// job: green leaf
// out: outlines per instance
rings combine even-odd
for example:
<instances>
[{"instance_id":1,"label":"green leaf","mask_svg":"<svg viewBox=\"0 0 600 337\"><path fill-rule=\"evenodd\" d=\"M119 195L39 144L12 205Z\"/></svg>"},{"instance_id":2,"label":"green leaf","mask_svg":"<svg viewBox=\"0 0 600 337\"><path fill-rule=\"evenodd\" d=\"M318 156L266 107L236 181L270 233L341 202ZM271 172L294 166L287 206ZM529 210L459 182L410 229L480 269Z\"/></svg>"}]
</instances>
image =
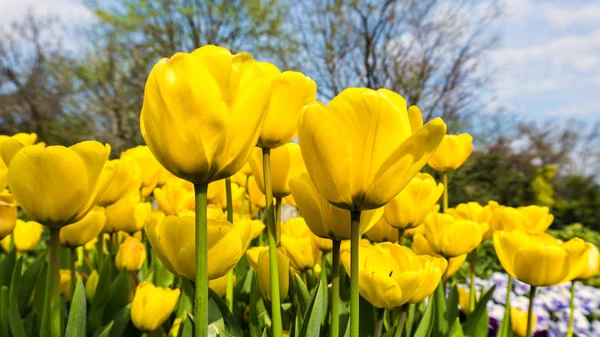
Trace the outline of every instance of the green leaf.
<instances>
[{"instance_id":1,"label":"green leaf","mask_svg":"<svg viewBox=\"0 0 600 337\"><path fill-rule=\"evenodd\" d=\"M179 331L178 336L179 337L193 337L194 333L193 331L194 329L194 322L188 317L187 317L183 319L182 325Z\"/></svg>"},{"instance_id":2,"label":"green leaf","mask_svg":"<svg viewBox=\"0 0 600 337\"><path fill-rule=\"evenodd\" d=\"M39 317L42 317L44 306L47 279L48 269L48 263L43 263L40 273L35 283L34 292L34 296L33 309Z\"/></svg>"},{"instance_id":3,"label":"green leaf","mask_svg":"<svg viewBox=\"0 0 600 337\"><path fill-rule=\"evenodd\" d=\"M434 312L435 310L434 306L435 301L430 300L427 306L424 314L417 328L413 337L430 337L433 329Z\"/></svg>"},{"instance_id":4,"label":"green leaf","mask_svg":"<svg viewBox=\"0 0 600 337\"><path fill-rule=\"evenodd\" d=\"M224 322L224 330L220 331L226 333L231 336L236 337L243 337L243 332L235 320L232 314L229 310L226 303L211 289L209 289L209 296L216 304L223 318Z\"/></svg>"},{"instance_id":5,"label":"green leaf","mask_svg":"<svg viewBox=\"0 0 600 337\"><path fill-rule=\"evenodd\" d=\"M39 277L45 275L40 273L43 269L47 257L45 253L41 253L29 267L25 271L22 276L18 298L18 302L21 316L25 314L30 304L31 299L35 289L35 284Z\"/></svg>"},{"instance_id":6,"label":"green leaf","mask_svg":"<svg viewBox=\"0 0 600 337\"><path fill-rule=\"evenodd\" d=\"M463 337L465 336L462 329L459 318L457 317L452 325L449 330L448 336L451 337Z\"/></svg>"},{"instance_id":7,"label":"green leaf","mask_svg":"<svg viewBox=\"0 0 600 337\"><path fill-rule=\"evenodd\" d=\"M181 318L182 321L186 318L188 313L193 313L194 290L191 281L185 279L181 279L181 293L179 301L177 306L176 317Z\"/></svg>"},{"instance_id":8,"label":"green leaf","mask_svg":"<svg viewBox=\"0 0 600 337\"><path fill-rule=\"evenodd\" d=\"M511 313L511 307L509 302L505 307L505 312L497 334L497 337L513 337L512 325L510 311Z\"/></svg>"},{"instance_id":9,"label":"green leaf","mask_svg":"<svg viewBox=\"0 0 600 337\"><path fill-rule=\"evenodd\" d=\"M309 292L305 284L302 279L297 273L293 273L295 283L294 283L297 296L298 296L299 304L302 312L305 312L311 300Z\"/></svg>"},{"instance_id":10,"label":"green leaf","mask_svg":"<svg viewBox=\"0 0 600 337\"><path fill-rule=\"evenodd\" d=\"M477 335L478 331L481 332L480 328L480 321L483 320L488 324L489 324L487 316L487 303L491 297L495 289L495 286L493 286L483 295L474 310L463 325L463 330L465 335L478 337L484 335ZM486 330L485 336L487 336L487 328Z\"/></svg>"},{"instance_id":11,"label":"green leaf","mask_svg":"<svg viewBox=\"0 0 600 337\"><path fill-rule=\"evenodd\" d=\"M101 329L103 322L103 315L106 307L109 300L112 277L112 258L104 258L100 269L98 282L95 294L91 301L90 311L88 315L88 323L87 325L88 333L97 332Z\"/></svg>"},{"instance_id":12,"label":"green leaf","mask_svg":"<svg viewBox=\"0 0 600 337\"><path fill-rule=\"evenodd\" d=\"M359 296L359 319L360 323L359 328L359 335L362 337L368 337L373 336L376 319L376 311L374 307L366 300L361 296Z\"/></svg>"},{"instance_id":13,"label":"green leaf","mask_svg":"<svg viewBox=\"0 0 600 337\"><path fill-rule=\"evenodd\" d=\"M130 274L124 267L119 273L112 283L110 287L110 294L108 302L105 310L104 311L104 318L107 322L113 314L117 312L124 307L130 302L129 298L132 290L131 278Z\"/></svg>"},{"instance_id":14,"label":"green leaf","mask_svg":"<svg viewBox=\"0 0 600 337\"><path fill-rule=\"evenodd\" d=\"M10 328L11 332L14 337L27 337L25 329L22 318L20 317L18 305L18 295L21 279L21 273L22 269L23 257L20 257L17 262L12 273L11 281L9 291L9 307L8 316Z\"/></svg>"},{"instance_id":15,"label":"green leaf","mask_svg":"<svg viewBox=\"0 0 600 337\"><path fill-rule=\"evenodd\" d=\"M10 286L12 272L16 263L16 250L12 248L8 253L4 259L0 263L0 286Z\"/></svg>"},{"instance_id":16,"label":"green leaf","mask_svg":"<svg viewBox=\"0 0 600 337\"><path fill-rule=\"evenodd\" d=\"M432 333L435 336L443 336L447 334L449 329L449 324L447 312L445 295L443 282L440 282L433 295L434 307L434 325Z\"/></svg>"},{"instance_id":17,"label":"green leaf","mask_svg":"<svg viewBox=\"0 0 600 337\"><path fill-rule=\"evenodd\" d=\"M458 304L459 302L459 295L458 290L456 285L452 286L452 287L446 300L447 316L448 323L449 322L455 322L459 314Z\"/></svg>"},{"instance_id":18,"label":"green leaf","mask_svg":"<svg viewBox=\"0 0 600 337\"><path fill-rule=\"evenodd\" d=\"M130 320L130 309L131 305L127 305L119 310L112 318L112 320L114 323L110 333L110 337L121 337L124 333Z\"/></svg>"},{"instance_id":19,"label":"green leaf","mask_svg":"<svg viewBox=\"0 0 600 337\"><path fill-rule=\"evenodd\" d=\"M0 289L0 332L2 336L9 336L10 327L9 325L8 318L9 296L8 286L2 286Z\"/></svg>"},{"instance_id":20,"label":"green leaf","mask_svg":"<svg viewBox=\"0 0 600 337\"><path fill-rule=\"evenodd\" d=\"M110 322L110 323L106 325L99 328L93 335L93 337L109 337L111 330L113 326L114 322Z\"/></svg>"},{"instance_id":21,"label":"green leaf","mask_svg":"<svg viewBox=\"0 0 600 337\"><path fill-rule=\"evenodd\" d=\"M262 336L262 332L264 328L260 323L259 317L258 306L258 302L262 300L259 293L257 275L252 271L252 281L250 294L249 311L249 328L251 337L258 337Z\"/></svg>"},{"instance_id":22,"label":"green leaf","mask_svg":"<svg viewBox=\"0 0 600 337\"><path fill-rule=\"evenodd\" d=\"M86 332L87 307L85 293L85 291L82 280L78 278L74 294L69 312L69 316L67 325L66 330L65 337L74 337L85 336Z\"/></svg>"},{"instance_id":23,"label":"green leaf","mask_svg":"<svg viewBox=\"0 0 600 337\"><path fill-rule=\"evenodd\" d=\"M323 307L322 308L323 293L323 289L324 285L320 280L318 285L311 299L308 307L304 314L302 326L299 333L300 336L319 336L321 327L321 318Z\"/></svg>"}]
</instances>

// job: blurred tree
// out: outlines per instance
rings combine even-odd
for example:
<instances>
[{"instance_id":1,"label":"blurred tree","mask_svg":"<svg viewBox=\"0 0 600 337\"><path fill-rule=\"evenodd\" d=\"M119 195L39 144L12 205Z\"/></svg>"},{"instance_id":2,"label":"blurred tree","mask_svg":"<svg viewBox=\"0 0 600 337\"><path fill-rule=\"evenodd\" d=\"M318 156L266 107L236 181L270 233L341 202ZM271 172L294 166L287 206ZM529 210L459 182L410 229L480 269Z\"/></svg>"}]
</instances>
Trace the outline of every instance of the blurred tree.
<instances>
[{"instance_id":1,"label":"blurred tree","mask_svg":"<svg viewBox=\"0 0 600 337\"><path fill-rule=\"evenodd\" d=\"M555 204L554 193L554 188L552 182L556 175L557 171L557 165L547 165L537 169L537 174L532 183L532 188L534 192L535 196L535 204L545 206L552 208Z\"/></svg>"},{"instance_id":2,"label":"blurred tree","mask_svg":"<svg viewBox=\"0 0 600 337\"><path fill-rule=\"evenodd\" d=\"M435 116L442 116L446 122L452 124L452 130L463 129L468 117L486 108L485 91L491 69L482 70L482 64L486 59L486 54L496 42L496 35L492 25L499 12L495 3L477 1L399 0L307 0L296 2L291 13L292 25L299 34L301 51L296 64L319 83L319 92L324 100L331 99L344 88L360 86L374 88L384 87L403 94L409 104L419 104L427 121Z\"/></svg>"}]
</instances>

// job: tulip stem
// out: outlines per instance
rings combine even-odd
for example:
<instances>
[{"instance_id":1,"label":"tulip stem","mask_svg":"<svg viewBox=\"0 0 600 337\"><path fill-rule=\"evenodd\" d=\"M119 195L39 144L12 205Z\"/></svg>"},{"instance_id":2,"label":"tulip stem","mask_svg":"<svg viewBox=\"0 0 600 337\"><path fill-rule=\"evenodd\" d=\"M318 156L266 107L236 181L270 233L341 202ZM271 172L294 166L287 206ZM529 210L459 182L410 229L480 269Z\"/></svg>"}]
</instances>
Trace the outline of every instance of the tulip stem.
<instances>
[{"instance_id":1,"label":"tulip stem","mask_svg":"<svg viewBox=\"0 0 600 337\"><path fill-rule=\"evenodd\" d=\"M78 259L77 256L76 247L70 247L71 262L70 269L70 290L73 294L74 293L75 287L76 281L75 283L76 275L76 264Z\"/></svg>"},{"instance_id":2,"label":"tulip stem","mask_svg":"<svg viewBox=\"0 0 600 337\"><path fill-rule=\"evenodd\" d=\"M532 321L533 314L534 296L535 298L536 287L531 285L530 292L527 321L527 328L526 337L531 337L532 335L532 328L533 319Z\"/></svg>"},{"instance_id":3,"label":"tulip stem","mask_svg":"<svg viewBox=\"0 0 600 337\"><path fill-rule=\"evenodd\" d=\"M49 288L47 288L48 294L46 298L46 305L44 315L50 324L49 329L51 337L61 337L61 326L60 315L61 309L60 288L60 274L59 237L60 229L54 228L50 228L50 250L49 273ZM43 323L42 331L42 335L46 334L45 330Z\"/></svg>"},{"instance_id":4,"label":"tulip stem","mask_svg":"<svg viewBox=\"0 0 600 337\"><path fill-rule=\"evenodd\" d=\"M443 172L442 175L443 183L444 187L443 200L443 209L442 207L443 213L446 213L446 211L448 208L448 183L447 172Z\"/></svg>"},{"instance_id":5,"label":"tulip stem","mask_svg":"<svg viewBox=\"0 0 600 337\"><path fill-rule=\"evenodd\" d=\"M382 332L383 322L385 312L385 308L378 308L377 311L377 317L374 329L373 337L380 337Z\"/></svg>"},{"instance_id":6,"label":"tulip stem","mask_svg":"<svg viewBox=\"0 0 600 337\"><path fill-rule=\"evenodd\" d=\"M408 304L405 304L400 307L400 311L399 318L398 326L395 332L395 337L400 337L402 334L404 328L407 315L408 308Z\"/></svg>"},{"instance_id":7,"label":"tulip stem","mask_svg":"<svg viewBox=\"0 0 600 337\"><path fill-rule=\"evenodd\" d=\"M208 337L208 276L207 225L207 192L208 184L194 184L195 196L196 223L195 236L196 260L196 276L195 299L195 309L196 337Z\"/></svg>"},{"instance_id":8,"label":"tulip stem","mask_svg":"<svg viewBox=\"0 0 600 337\"><path fill-rule=\"evenodd\" d=\"M473 312L477 301L476 296L475 284L476 274L477 253L477 249L474 249L470 254L470 284L469 301L469 305L470 309L469 312Z\"/></svg>"},{"instance_id":9,"label":"tulip stem","mask_svg":"<svg viewBox=\"0 0 600 337\"><path fill-rule=\"evenodd\" d=\"M398 245L404 246L404 229L398 228Z\"/></svg>"},{"instance_id":10,"label":"tulip stem","mask_svg":"<svg viewBox=\"0 0 600 337\"><path fill-rule=\"evenodd\" d=\"M275 211L276 209L276 223L275 221L276 237L277 247L279 247L281 243L281 210L282 198L276 198Z\"/></svg>"},{"instance_id":11,"label":"tulip stem","mask_svg":"<svg viewBox=\"0 0 600 337\"><path fill-rule=\"evenodd\" d=\"M233 313L233 278L234 268L230 269L226 276L226 301L229 311ZM227 210L227 221L233 224L233 211L231 179L229 178L225 179L226 184L226 188Z\"/></svg>"},{"instance_id":12,"label":"tulip stem","mask_svg":"<svg viewBox=\"0 0 600 337\"><path fill-rule=\"evenodd\" d=\"M278 266L277 241L277 225L275 222L275 209L273 203L273 197L271 175L270 148L262 148L263 158L263 168L266 204L269 254L270 277L271 293L271 313L273 337L281 337L283 333L281 318L280 303L280 291Z\"/></svg>"},{"instance_id":13,"label":"tulip stem","mask_svg":"<svg viewBox=\"0 0 600 337\"><path fill-rule=\"evenodd\" d=\"M359 259L360 229L360 221L361 211L352 211L351 214L351 285L350 321L350 337L359 337Z\"/></svg>"},{"instance_id":14,"label":"tulip stem","mask_svg":"<svg viewBox=\"0 0 600 337\"><path fill-rule=\"evenodd\" d=\"M571 283L570 290L571 294L570 295L570 312L568 329L566 337L573 337L574 323L575 300L575 285L576 281L572 281Z\"/></svg>"},{"instance_id":15,"label":"tulip stem","mask_svg":"<svg viewBox=\"0 0 600 337\"><path fill-rule=\"evenodd\" d=\"M339 280L340 258L340 251L341 241L333 239L332 242L332 268L331 272L332 284L331 316L331 332L330 337L338 337L339 333Z\"/></svg>"}]
</instances>

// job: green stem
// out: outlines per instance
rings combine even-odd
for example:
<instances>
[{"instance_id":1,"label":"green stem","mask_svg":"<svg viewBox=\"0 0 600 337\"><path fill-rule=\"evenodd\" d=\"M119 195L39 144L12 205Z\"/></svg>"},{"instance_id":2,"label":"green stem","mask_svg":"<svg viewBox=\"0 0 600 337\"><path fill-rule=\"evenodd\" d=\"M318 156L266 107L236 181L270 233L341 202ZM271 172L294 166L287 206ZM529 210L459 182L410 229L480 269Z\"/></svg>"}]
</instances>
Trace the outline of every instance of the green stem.
<instances>
[{"instance_id":1,"label":"green stem","mask_svg":"<svg viewBox=\"0 0 600 337\"><path fill-rule=\"evenodd\" d=\"M571 293L570 302L570 312L568 329L567 333L567 337L573 337L574 323L575 300L575 287L576 281L572 281L570 289Z\"/></svg>"},{"instance_id":2,"label":"green stem","mask_svg":"<svg viewBox=\"0 0 600 337\"><path fill-rule=\"evenodd\" d=\"M276 216L273 201L271 175L270 148L263 148L263 164L267 218L269 257L271 292L271 305L272 311L271 313L273 337L279 337L283 336L283 332L281 319L280 302L280 294L278 265L277 242L277 225L274 220Z\"/></svg>"},{"instance_id":3,"label":"green stem","mask_svg":"<svg viewBox=\"0 0 600 337\"><path fill-rule=\"evenodd\" d=\"M475 308L476 302L477 301L476 296L475 283L476 273L477 253L477 249L474 249L470 254L470 283L469 304L470 308L469 312L473 312Z\"/></svg>"},{"instance_id":4,"label":"green stem","mask_svg":"<svg viewBox=\"0 0 600 337\"><path fill-rule=\"evenodd\" d=\"M400 311L399 318L398 327L395 332L395 337L400 337L402 334L404 328L408 309L408 305L405 304L400 307Z\"/></svg>"},{"instance_id":5,"label":"green stem","mask_svg":"<svg viewBox=\"0 0 600 337\"><path fill-rule=\"evenodd\" d=\"M228 271L226 278L226 302L230 312L233 312L233 278L234 268ZM226 188L227 210L227 221L233 224L233 214L232 191L231 182L230 178L226 178Z\"/></svg>"},{"instance_id":6,"label":"green stem","mask_svg":"<svg viewBox=\"0 0 600 337\"><path fill-rule=\"evenodd\" d=\"M279 247L281 242L281 210L282 198L276 198L275 211L276 209L276 223L275 221L276 228L275 226L276 232L276 237L277 247Z\"/></svg>"},{"instance_id":7,"label":"green stem","mask_svg":"<svg viewBox=\"0 0 600 337\"><path fill-rule=\"evenodd\" d=\"M332 268L331 272L332 284L331 314L331 330L330 337L338 337L339 333L339 280L340 258L340 250L341 242L334 239L332 242Z\"/></svg>"},{"instance_id":8,"label":"green stem","mask_svg":"<svg viewBox=\"0 0 600 337\"><path fill-rule=\"evenodd\" d=\"M50 333L51 337L61 337L61 320L60 322L61 312L60 285L60 274L59 237L60 229L54 229L50 229L50 263L49 267L50 279L50 295L48 305L46 310L49 310L50 316Z\"/></svg>"},{"instance_id":9,"label":"green stem","mask_svg":"<svg viewBox=\"0 0 600 337\"><path fill-rule=\"evenodd\" d=\"M351 214L351 285L350 321L350 337L359 337L359 259L360 229L360 221L361 211L352 211Z\"/></svg>"},{"instance_id":10,"label":"green stem","mask_svg":"<svg viewBox=\"0 0 600 337\"><path fill-rule=\"evenodd\" d=\"M378 308L377 311L377 317L374 330L373 337L381 337L384 316L385 312L385 308Z\"/></svg>"},{"instance_id":11,"label":"green stem","mask_svg":"<svg viewBox=\"0 0 600 337\"><path fill-rule=\"evenodd\" d=\"M532 321L533 314L534 296L535 298L536 287L531 285L530 292L527 321L527 328L526 337L530 337L532 336L532 332L533 326L532 327L533 319Z\"/></svg>"},{"instance_id":12,"label":"green stem","mask_svg":"<svg viewBox=\"0 0 600 337\"><path fill-rule=\"evenodd\" d=\"M404 245L404 229L398 228L398 242L397 240L398 245Z\"/></svg>"},{"instance_id":13,"label":"green stem","mask_svg":"<svg viewBox=\"0 0 600 337\"><path fill-rule=\"evenodd\" d=\"M76 268L77 256L76 247L70 247L71 260L70 271L70 289L71 293L73 293L75 289L76 279Z\"/></svg>"},{"instance_id":14,"label":"green stem","mask_svg":"<svg viewBox=\"0 0 600 337\"><path fill-rule=\"evenodd\" d=\"M208 267L207 244L207 192L208 184L194 184L195 196L196 224L195 233L196 265L195 312L196 337L208 337Z\"/></svg>"},{"instance_id":15,"label":"green stem","mask_svg":"<svg viewBox=\"0 0 600 337\"><path fill-rule=\"evenodd\" d=\"M512 289L512 278L510 275L506 275L508 276L507 286L507 290L505 302L505 308L509 310L510 310L510 300Z\"/></svg>"},{"instance_id":16,"label":"green stem","mask_svg":"<svg viewBox=\"0 0 600 337\"><path fill-rule=\"evenodd\" d=\"M443 180L444 189L443 198L443 206L442 210L444 214L448 208L448 185L447 172L443 172L442 174Z\"/></svg>"}]
</instances>

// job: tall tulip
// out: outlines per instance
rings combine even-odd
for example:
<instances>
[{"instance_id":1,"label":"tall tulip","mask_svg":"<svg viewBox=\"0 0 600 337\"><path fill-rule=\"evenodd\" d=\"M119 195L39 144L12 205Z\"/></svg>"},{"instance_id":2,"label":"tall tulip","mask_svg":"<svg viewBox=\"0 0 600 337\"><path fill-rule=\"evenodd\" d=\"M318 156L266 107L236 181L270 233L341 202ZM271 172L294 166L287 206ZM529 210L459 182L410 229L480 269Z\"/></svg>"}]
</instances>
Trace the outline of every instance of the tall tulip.
<instances>
[{"instance_id":1,"label":"tall tulip","mask_svg":"<svg viewBox=\"0 0 600 337\"><path fill-rule=\"evenodd\" d=\"M0 149L4 162L8 165L8 186L15 199L29 219L42 224L50 229L50 296L42 320L48 325L52 337L60 337L60 309L59 286L60 281L59 266L59 236L60 228L80 220L92 209L106 188L114 173L111 167L104 168L110 152L110 146L93 141L80 142L70 147L52 146L44 148L36 146L26 146L15 140L9 139L2 142Z\"/></svg>"},{"instance_id":2,"label":"tall tulip","mask_svg":"<svg viewBox=\"0 0 600 337\"><path fill-rule=\"evenodd\" d=\"M492 223L495 231L504 231L523 230L532 233L542 233L551 225L554 219L553 215L549 213L549 208L545 206L530 205L516 208L501 206L495 207L494 213L495 219Z\"/></svg>"},{"instance_id":3,"label":"tall tulip","mask_svg":"<svg viewBox=\"0 0 600 337\"><path fill-rule=\"evenodd\" d=\"M480 225L484 231L482 242L492 237L493 229L490 224L493 213L490 205L483 206L476 202L469 202L467 203L460 204L453 208L446 209L447 214L451 215L456 219L468 220L476 223ZM468 309L473 312L476 302L475 281L476 275L477 249L474 249L470 254L470 289L469 293L471 297L470 302L472 306Z\"/></svg>"},{"instance_id":4,"label":"tall tulip","mask_svg":"<svg viewBox=\"0 0 600 337\"><path fill-rule=\"evenodd\" d=\"M447 129L441 118L435 119L423 125L421 113L417 107L406 108L406 102L402 96L385 89L378 90L351 88L343 91L328 104L315 103L307 105L300 117L298 135L300 147L308 172L318 191L333 205L351 211L352 270L351 281L351 312L350 337L357 337L359 325L359 281L358 252L361 211L378 208L386 204L397 195L422 168L438 147Z\"/></svg>"},{"instance_id":5,"label":"tall tulip","mask_svg":"<svg viewBox=\"0 0 600 337\"><path fill-rule=\"evenodd\" d=\"M268 251L269 247L264 246L249 248L246 253L249 263L257 274L259 289L263 297L271 303L271 294L270 269ZM287 297L289 286L290 260L287 255L283 252L282 248L277 248L278 258L279 288L280 299L283 300Z\"/></svg>"},{"instance_id":6,"label":"tall tulip","mask_svg":"<svg viewBox=\"0 0 600 337\"><path fill-rule=\"evenodd\" d=\"M385 206L384 217L388 224L403 232L404 230L417 227L423 223L428 214L437 212L438 207L437 203L443 192L444 186L436 183L435 179L431 175L424 173L418 173L397 196L396 196Z\"/></svg>"},{"instance_id":7,"label":"tall tulip","mask_svg":"<svg viewBox=\"0 0 600 337\"><path fill-rule=\"evenodd\" d=\"M529 317L527 327L527 337L531 337L531 317L536 288L540 286L550 286L573 280L584 271L588 263L588 247L583 240L576 238L564 243L545 233L530 234L521 230L516 230L511 232L501 231L495 232L493 239L496 253L505 271L511 276L531 285L530 296Z\"/></svg>"},{"instance_id":8,"label":"tall tulip","mask_svg":"<svg viewBox=\"0 0 600 337\"><path fill-rule=\"evenodd\" d=\"M208 318L208 281L206 197L208 183L229 177L239 171L247 161L258 139L266 117L270 91L271 76L265 73L248 53L232 54L225 48L208 45L197 49L192 54L178 53L169 59L162 59L153 67L146 84L140 120L142 136L158 161L170 172L195 184L196 202L196 270L196 336L207 336Z\"/></svg>"},{"instance_id":9,"label":"tall tulip","mask_svg":"<svg viewBox=\"0 0 600 337\"><path fill-rule=\"evenodd\" d=\"M469 253L475 249L481 242L483 237L483 233L488 229L483 229L480 225L472 221L456 219L447 214L437 213L429 215L425 221L425 237L429 245L433 251L447 258L459 256L463 254Z\"/></svg>"}]
</instances>

